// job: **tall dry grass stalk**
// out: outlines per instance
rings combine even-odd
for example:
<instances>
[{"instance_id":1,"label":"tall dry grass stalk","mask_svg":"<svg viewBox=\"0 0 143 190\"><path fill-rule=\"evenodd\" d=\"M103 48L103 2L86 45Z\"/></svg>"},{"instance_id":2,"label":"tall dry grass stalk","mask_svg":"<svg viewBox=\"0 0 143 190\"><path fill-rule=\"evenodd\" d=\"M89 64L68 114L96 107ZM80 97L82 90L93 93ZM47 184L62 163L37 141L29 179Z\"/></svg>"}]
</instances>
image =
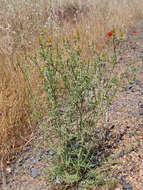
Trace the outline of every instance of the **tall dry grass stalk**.
<instances>
[{"instance_id":1,"label":"tall dry grass stalk","mask_svg":"<svg viewBox=\"0 0 143 190\"><path fill-rule=\"evenodd\" d=\"M15 64L18 55L21 59L25 53L36 52L38 45L38 37L42 30L47 34L47 39L51 32L56 36L57 35L63 37L64 35L71 36L72 32L80 29L83 47L85 47L85 55L87 55L86 48L87 42L92 40L96 43L97 52L107 45L106 33L115 27L118 32L122 31L126 32L126 30L140 19L143 15L143 0L109 0L111 1L103 0L85 0L68 0L70 1L62 0L33 0L35 1L27 0L28 1L22 0L1 0L0 3L0 82L0 129L0 153L3 154L9 155L14 148L21 145L27 141L27 137L31 132L36 123L31 120L32 104L27 103L30 99L27 90L27 83L24 79L22 74ZM31 86L34 94L36 87L40 81L32 67L30 75L30 80L33 82Z\"/></svg>"}]
</instances>

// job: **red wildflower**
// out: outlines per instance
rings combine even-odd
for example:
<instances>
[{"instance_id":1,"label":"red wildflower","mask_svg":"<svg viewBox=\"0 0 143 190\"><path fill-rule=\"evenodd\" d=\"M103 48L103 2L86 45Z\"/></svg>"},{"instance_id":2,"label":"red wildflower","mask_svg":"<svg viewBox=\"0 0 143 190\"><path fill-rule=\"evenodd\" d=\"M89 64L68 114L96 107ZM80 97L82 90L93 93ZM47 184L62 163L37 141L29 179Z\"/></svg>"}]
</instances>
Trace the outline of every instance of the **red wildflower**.
<instances>
[{"instance_id":1,"label":"red wildflower","mask_svg":"<svg viewBox=\"0 0 143 190\"><path fill-rule=\"evenodd\" d=\"M107 34L109 38L110 37L113 35L112 32L108 32Z\"/></svg>"},{"instance_id":2,"label":"red wildflower","mask_svg":"<svg viewBox=\"0 0 143 190\"><path fill-rule=\"evenodd\" d=\"M136 30L134 30L133 29L132 34L136 34Z\"/></svg>"}]
</instances>

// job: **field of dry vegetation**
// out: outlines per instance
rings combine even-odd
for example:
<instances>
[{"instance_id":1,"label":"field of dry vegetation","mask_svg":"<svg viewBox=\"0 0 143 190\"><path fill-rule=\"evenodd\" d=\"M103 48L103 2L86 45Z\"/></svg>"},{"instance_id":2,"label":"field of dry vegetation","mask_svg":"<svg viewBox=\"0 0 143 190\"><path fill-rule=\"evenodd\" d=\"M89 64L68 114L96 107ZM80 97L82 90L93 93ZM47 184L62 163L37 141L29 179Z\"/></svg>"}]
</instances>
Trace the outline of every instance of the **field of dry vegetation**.
<instances>
[{"instance_id":1,"label":"field of dry vegetation","mask_svg":"<svg viewBox=\"0 0 143 190\"><path fill-rule=\"evenodd\" d=\"M19 151L29 139L29 137L37 123L39 116L42 116L44 111L41 109L45 101L44 95L42 91L38 92L38 98L39 102L36 107L32 100L37 91L37 87L40 86L40 80L39 75L29 61L27 66L23 56L32 53L36 53L39 47L39 36L43 31L48 41L50 35L54 38L58 37L63 38L65 35L71 37L74 32L80 31L81 39L85 57L88 58L88 53L86 49L88 42L94 41L97 53L101 52L103 48L108 49L108 40L107 33L115 27L119 36L122 31L125 35L129 27L134 26L135 23L143 17L143 0L87 0L31 0L0 0L0 158L5 157L5 160L10 158L11 154L15 151ZM23 74L26 68L30 68L29 73L30 78L26 80ZM32 99L29 94L28 81L30 81L31 85ZM36 115L37 112L42 114L40 115ZM21 63L19 68L17 63Z\"/></svg>"}]
</instances>

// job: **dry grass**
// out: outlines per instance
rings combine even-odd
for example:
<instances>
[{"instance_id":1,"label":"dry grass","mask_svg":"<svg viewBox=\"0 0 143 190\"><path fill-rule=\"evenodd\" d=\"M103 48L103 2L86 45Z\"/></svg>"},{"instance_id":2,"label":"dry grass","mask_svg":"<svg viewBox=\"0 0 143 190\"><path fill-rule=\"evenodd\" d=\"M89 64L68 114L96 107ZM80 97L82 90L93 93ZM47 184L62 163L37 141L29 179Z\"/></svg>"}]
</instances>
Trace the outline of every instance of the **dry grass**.
<instances>
[{"instance_id":1,"label":"dry grass","mask_svg":"<svg viewBox=\"0 0 143 190\"><path fill-rule=\"evenodd\" d=\"M0 129L0 153L2 154L9 155L17 147L22 145L27 141L28 137L36 123L31 118L31 109L33 112L33 105L29 103L30 99L27 90L27 83L24 79L22 74L15 64L17 55L22 58L24 53L36 52L38 45L38 38L41 31L43 28L47 36L52 32L56 35L62 36L66 35L71 37L71 33L79 29L81 33L83 46L86 47L88 41L94 41L97 48L97 52L107 45L107 39L106 34L115 27L118 32L122 31L126 32L127 29L143 17L143 0L109 0L111 1L103 0L90 0L86 1L80 0L68 0L70 1L62 0L52 0L50 5L50 0L35 0L34 2L30 0L21 0L19 3L19 0L1 0L0 11L0 82ZM39 82L39 78L32 68L30 73L33 93L35 93L35 88ZM85 47L85 55L87 53Z\"/></svg>"},{"instance_id":2,"label":"dry grass","mask_svg":"<svg viewBox=\"0 0 143 190\"><path fill-rule=\"evenodd\" d=\"M0 82L1 80L0 87L0 128L1 126L0 135L0 156L4 155L8 158L10 153L16 148L18 147L27 141L29 135L32 131L32 125L34 124L29 116L32 112L32 107L33 106L28 103L29 97L27 90L26 92L27 86L27 84L24 79L21 73L18 69L15 70L12 64L10 59L5 57L0 57Z\"/></svg>"}]
</instances>

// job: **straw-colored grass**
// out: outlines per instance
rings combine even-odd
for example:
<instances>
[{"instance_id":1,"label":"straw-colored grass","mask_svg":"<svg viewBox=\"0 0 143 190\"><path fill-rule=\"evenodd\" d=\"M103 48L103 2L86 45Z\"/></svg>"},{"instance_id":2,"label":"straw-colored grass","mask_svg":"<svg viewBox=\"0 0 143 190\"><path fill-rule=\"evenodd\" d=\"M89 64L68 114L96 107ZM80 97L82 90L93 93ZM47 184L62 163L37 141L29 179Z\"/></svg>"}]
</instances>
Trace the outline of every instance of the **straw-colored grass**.
<instances>
[{"instance_id":1,"label":"straw-colored grass","mask_svg":"<svg viewBox=\"0 0 143 190\"><path fill-rule=\"evenodd\" d=\"M137 21L143 17L143 0L109 0L90 0L86 1L82 0L54 0L37 0L33 1L29 0L25 1L26 0L1 0L0 3L0 82L0 151L1 155L9 155L16 147L20 147L26 142L35 125L35 121L32 120L31 115L33 109L32 102L30 105L30 98L27 91L27 84L21 72L16 65L16 61L17 55L22 61L23 54L27 53L36 52L38 45L38 36L43 29L47 36L52 32L54 36L58 35L62 37L65 35L70 36L76 29L80 30L83 47L86 47L88 41L94 41L98 52L104 47L107 47L107 32L111 31L115 27L120 35L120 31L126 32L129 27L134 25ZM37 74L31 68L30 79L32 82L32 86L33 93L35 93L35 89L40 81ZM87 55L86 48L85 49L85 55Z\"/></svg>"}]
</instances>

